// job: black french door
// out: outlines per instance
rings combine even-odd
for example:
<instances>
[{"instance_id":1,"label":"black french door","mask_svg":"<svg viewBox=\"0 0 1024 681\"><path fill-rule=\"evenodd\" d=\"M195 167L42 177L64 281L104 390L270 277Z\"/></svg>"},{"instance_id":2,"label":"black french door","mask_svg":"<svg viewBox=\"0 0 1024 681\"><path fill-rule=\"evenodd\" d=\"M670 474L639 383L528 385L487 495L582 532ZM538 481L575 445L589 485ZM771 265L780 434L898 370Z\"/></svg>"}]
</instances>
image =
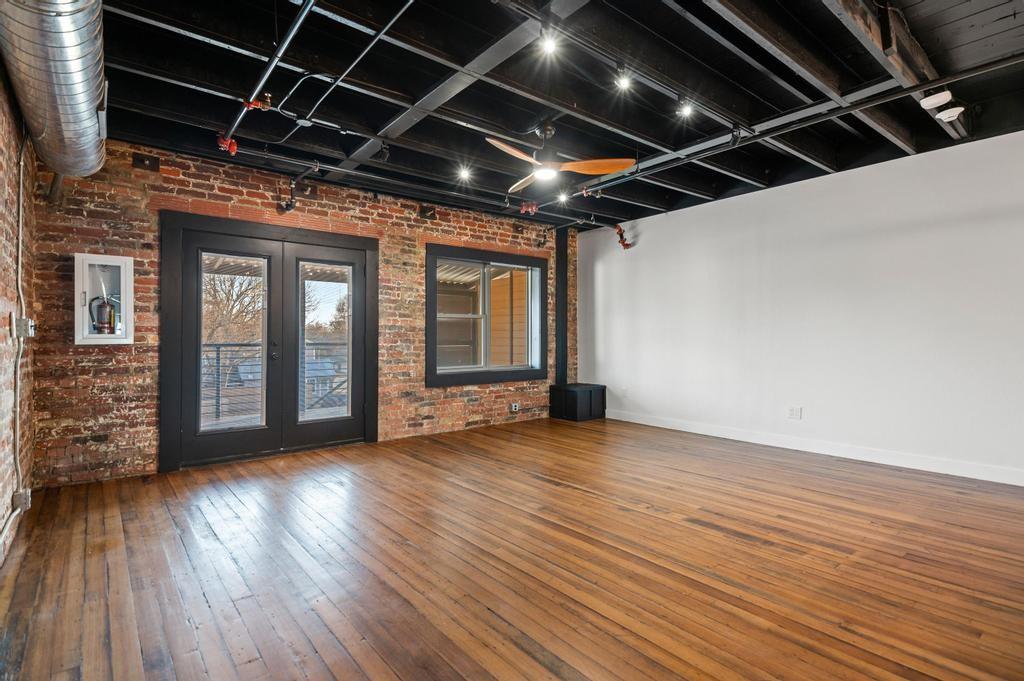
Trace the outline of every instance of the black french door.
<instances>
[{"instance_id":1,"label":"black french door","mask_svg":"<svg viewBox=\"0 0 1024 681\"><path fill-rule=\"evenodd\" d=\"M311 236L321 243L296 243L266 236L294 237L295 229L280 235L276 228L244 229L245 222L232 225L232 232L180 228L197 218L165 219L163 249L180 242L179 258L163 258L169 269L162 278L161 389L161 470L246 456L375 438L376 390L367 391L368 373L376 377L376 341L371 348L366 341L376 338L376 249L368 275L368 249L324 245L331 235ZM164 414L164 397L176 398L167 381L177 382L179 410L176 439L172 413ZM177 284L180 294L175 310L162 309L170 293L165 288ZM368 305L368 280L372 278L374 300ZM176 368L178 376L167 375Z\"/></svg>"}]
</instances>

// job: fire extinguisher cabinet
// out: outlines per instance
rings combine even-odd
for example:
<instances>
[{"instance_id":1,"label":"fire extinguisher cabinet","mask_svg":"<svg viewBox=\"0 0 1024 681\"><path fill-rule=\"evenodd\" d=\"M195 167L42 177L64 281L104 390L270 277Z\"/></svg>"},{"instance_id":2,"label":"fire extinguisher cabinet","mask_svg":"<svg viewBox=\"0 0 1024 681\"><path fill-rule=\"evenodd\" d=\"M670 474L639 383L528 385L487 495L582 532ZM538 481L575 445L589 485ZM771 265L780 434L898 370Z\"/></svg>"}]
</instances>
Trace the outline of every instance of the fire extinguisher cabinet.
<instances>
[{"instance_id":1,"label":"fire extinguisher cabinet","mask_svg":"<svg viewBox=\"0 0 1024 681\"><path fill-rule=\"evenodd\" d=\"M134 259L127 257L75 253L75 343L81 345L130 344L134 343L133 299Z\"/></svg>"}]
</instances>

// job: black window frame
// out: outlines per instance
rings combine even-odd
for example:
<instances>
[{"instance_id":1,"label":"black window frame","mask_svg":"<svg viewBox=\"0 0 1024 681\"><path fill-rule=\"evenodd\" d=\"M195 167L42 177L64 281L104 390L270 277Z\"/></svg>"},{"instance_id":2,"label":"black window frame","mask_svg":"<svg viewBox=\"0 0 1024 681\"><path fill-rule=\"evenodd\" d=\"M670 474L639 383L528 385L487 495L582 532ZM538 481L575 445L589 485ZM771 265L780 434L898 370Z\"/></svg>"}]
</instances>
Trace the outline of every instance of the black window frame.
<instances>
[{"instance_id":1,"label":"black window frame","mask_svg":"<svg viewBox=\"0 0 1024 681\"><path fill-rule=\"evenodd\" d=\"M546 380L548 376L548 260L540 257L441 244L426 244L425 273L426 314L425 325L425 387L445 387L539 380ZM465 371L452 370L438 371L437 364L437 281L436 276L438 259L452 259L478 262L484 264L503 264L540 269L539 293L540 297L538 367L501 369L483 369L475 368Z\"/></svg>"}]
</instances>

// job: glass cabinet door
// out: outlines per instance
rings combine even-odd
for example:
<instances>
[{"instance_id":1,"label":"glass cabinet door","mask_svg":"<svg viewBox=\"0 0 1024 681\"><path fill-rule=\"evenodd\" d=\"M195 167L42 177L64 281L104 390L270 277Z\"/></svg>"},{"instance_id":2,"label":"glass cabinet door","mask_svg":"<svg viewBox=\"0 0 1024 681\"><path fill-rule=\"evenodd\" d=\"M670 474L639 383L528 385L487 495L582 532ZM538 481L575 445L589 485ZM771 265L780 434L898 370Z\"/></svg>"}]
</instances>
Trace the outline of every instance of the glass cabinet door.
<instances>
[{"instance_id":1,"label":"glass cabinet door","mask_svg":"<svg viewBox=\"0 0 1024 681\"><path fill-rule=\"evenodd\" d=\"M75 310L75 344L129 344L133 342L133 274L134 264L132 258L89 254L75 254L76 303Z\"/></svg>"}]
</instances>

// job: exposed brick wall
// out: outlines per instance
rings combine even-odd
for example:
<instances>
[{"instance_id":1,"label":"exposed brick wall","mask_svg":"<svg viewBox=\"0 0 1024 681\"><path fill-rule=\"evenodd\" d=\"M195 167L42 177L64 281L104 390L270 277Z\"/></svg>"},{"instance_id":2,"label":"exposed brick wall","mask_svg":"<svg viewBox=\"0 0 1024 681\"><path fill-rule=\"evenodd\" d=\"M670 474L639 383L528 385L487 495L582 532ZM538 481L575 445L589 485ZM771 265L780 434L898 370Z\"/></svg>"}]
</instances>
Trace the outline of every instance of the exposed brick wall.
<instances>
[{"instance_id":1,"label":"exposed brick wall","mask_svg":"<svg viewBox=\"0 0 1024 681\"><path fill-rule=\"evenodd\" d=\"M549 258L549 371L554 377L554 238L545 239L540 225L439 206L434 221L418 218L419 202L324 184L318 186L316 198L302 199L294 212L281 216L275 207L286 187L286 178L270 173L111 141L105 169L87 180L65 181L63 204L57 209L37 200L36 313L41 323L35 361L36 456L35 482L43 486L155 471L157 456L158 404L158 354L159 208L379 238L380 242L380 439L387 439L545 416L548 402L546 380L428 390L424 385L424 283L425 243L439 242L536 255ZM71 288L74 252L93 252L136 257L135 346L77 346L73 345ZM131 168L133 150L160 156L160 173ZM575 314L575 271L572 267L571 308ZM575 374L575 340L570 340L570 363ZM513 400L523 405L518 415L509 410ZM570 239L571 254L576 252L575 234ZM40 185L51 175L40 171Z\"/></svg>"},{"instance_id":2,"label":"exposed brick wall","mask_svg":"<svg viewBox=\"0 0 1024 681\"><path fill-rule=\"evenodd\" d=\"M14 387L16 346L10 328L11 313L17 311L16 270L17 209L18 201L18 155L22 137L20 118L14 106L9 82L0 69L0 203L0 320L0 528L7 519L16 480L14 457ZM21 387L21 469L25 475L27 484L31 483L32 426L31 419L32 375L32 343L28 342L20 368ZM34 156L30 145L26 151L24 198L24 243L23 266L26 281L22 289L30 300L31 284L33 225L30 193L34 183ZM0 563L5 557L14 534L14 526L0 545Z\"/></svg>"}]
</instances>

